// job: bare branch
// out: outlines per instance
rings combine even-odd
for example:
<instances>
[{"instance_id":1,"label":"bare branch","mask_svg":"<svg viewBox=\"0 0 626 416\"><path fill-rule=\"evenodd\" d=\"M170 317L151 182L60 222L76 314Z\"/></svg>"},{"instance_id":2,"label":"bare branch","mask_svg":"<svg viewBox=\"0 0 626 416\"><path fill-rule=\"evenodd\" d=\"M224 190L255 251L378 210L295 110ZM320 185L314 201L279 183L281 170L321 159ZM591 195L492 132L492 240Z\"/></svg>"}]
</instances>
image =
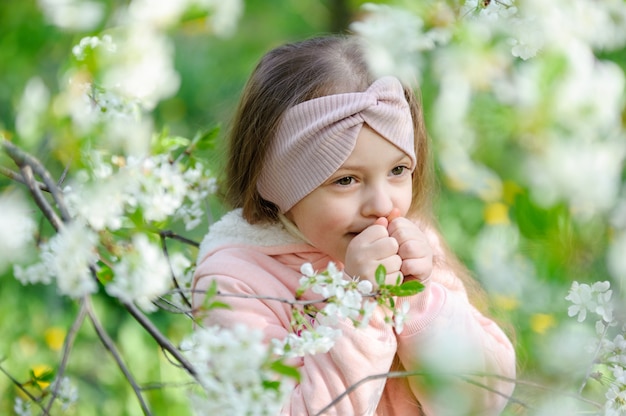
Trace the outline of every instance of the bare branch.
<instances>
[{"instance_id":1,"label":"bare branch","mask_svg":"<svg viewBox=\"0 0 626 416\"><path fill-rule=\"evenodd\" d=\"M194 368L182 354L159 330L134 304L130 303L122 302L125 307L140 325L144 327L144 328L161 347L172 355L185 369L192 376L197 379L197 373Z\"/></svg>"},{"instance_id":2,"label":"bare branch","mask_svg":"<svg viewBox=\"0 0 626 416\"><path fill-rule=\"evenodd\" d=\"M63 347L62 359L58 369L54 386L51 393L51 397L46 407L46 411L49 412L52 406L54 401L58 395L58 391L60 387L60 381L65 371L71 350L73 346L77 333L85 319L87 312L87 308L85 299L81 299L80 308L76 317L66 336Z\"/></svg>"},{"instance_id":3,"label":"bare branch","mask_svg":"<svg viewBox=\"0 0 626 416\"><path fill-rule=\"evenodd\" d=\"M23 184L26 185L26 182L22 175L19 173L9 169L2 166L0 166L0 174L1 174L15 181ZM48 188L42 183L37 181L35 182L37 186L43 191L49 192Z\"/></svg>"},{"instance_id":4,"label":"bare branch","mask_svg":"<svg viewBox=\"0 0 626 416\"><path fill-rule=\"evenodd\" d=\"M22 175L36 203L44 215L55 229L56 231L60 231L63 227L63 223L57 214L43 195L41 190L36 184L33 175L32 169L28 164L21 167Z\"/></svg>"},{"instance_id":5,"label":"bare branch","mask_svg":"<svg viewBox=\"0 0 626 416\"><path fill-rule=\"evenodd\" d=\"M90 298L86 297L84 300L84 304L86 305L87 313L93 325L96 332L103 344L110 352L117 364L131 386L136 395L144 414L147 415L152 415L142 395L141 389L134 379L128 368L123 361L122 358L117 350L116 345L103 328L92 307L90 302Z\"/></svg>"},{"instance_id":6,"label":"bare branch","mask_svg":"<svg viewBox=\"0 0 626 416\"><path fill-rule=\"evenodd\" d=\"M432 373L421 371L397 371L395 372L391 372L371 375L364 378L351 385L342 393L334 399L326 406L314 415L319 416L327 412L339 402L350 394L364 383L385 378L404 378L412 376L425 376ZM517 380L506 377L493 374L479 374L478 373L469 375L449 374L447 375L451 377L457 377L466 382L486 389L516 403L526 408L530 407L509 395L500 392L474 380L467 377L470 376L493 377L513 383L517 383ZM445 374L437 374L441 375L445 376Z\"/></svg>"},{"instance_id":7,"label":"bare branch","mask_svg":"<svg viewBox=\"0 0 626 416\"><path fill-rule=\"evenodd\" d=\"M158 233L162 236L161 237L174 239L195 247L199 247L201 245L197 242L192 240L175 233L173 231L169 230L163 230Z\"/></svg>"},{"instance_id":8,"label":"bare branch","mask_svg":"<svg viewBox=\"0 0 626 416\"><path fill-rule=\"evenodd\" d=\"M167 260L170 267L170 271L172 279L174 283L175 288L179 290L180 295L187 306L191 309L191 303L187 297L180 289L181 289L173 269L171 263L167 246L166 241L166 236L163 231L159 233L161 242L162 250Z\"/></svg>"}]
</instances>

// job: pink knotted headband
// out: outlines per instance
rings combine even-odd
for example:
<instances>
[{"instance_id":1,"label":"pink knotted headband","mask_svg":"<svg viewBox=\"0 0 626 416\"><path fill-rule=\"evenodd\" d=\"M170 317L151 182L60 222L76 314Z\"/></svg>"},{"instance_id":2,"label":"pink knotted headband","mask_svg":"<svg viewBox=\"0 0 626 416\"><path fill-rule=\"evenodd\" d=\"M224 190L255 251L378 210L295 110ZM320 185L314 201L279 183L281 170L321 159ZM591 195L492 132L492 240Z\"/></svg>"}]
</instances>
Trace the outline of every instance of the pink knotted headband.
<instances>
[{"instance_id":1,"label":"pink knotted headband","mask_svg":"<svg viewBox=\"0 0 626 416\"><path fill-rule=\"evenodd\" d=\"M303 102L287 110L282 119L275 137L270 146L257 186L258 191L263 198L276 204L282 213L289 211L294 205L316 188L325 182L345 161L354 149L359 132L365 123L379 134L411 157L414 165L416 164L413 125L410 109L405 97L402 85L398 79L388 76L376 80L365 92L330 95Z\"/></svg>"}]
</instances>

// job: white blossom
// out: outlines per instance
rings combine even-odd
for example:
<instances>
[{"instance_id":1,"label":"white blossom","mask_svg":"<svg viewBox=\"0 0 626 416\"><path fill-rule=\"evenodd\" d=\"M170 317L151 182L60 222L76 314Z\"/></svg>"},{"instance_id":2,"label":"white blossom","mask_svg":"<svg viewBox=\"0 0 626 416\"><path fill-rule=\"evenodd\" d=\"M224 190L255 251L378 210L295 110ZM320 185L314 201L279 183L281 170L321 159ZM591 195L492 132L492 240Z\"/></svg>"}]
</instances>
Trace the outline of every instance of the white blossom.
<instances>
[{"instance_id":1,"label":"white blossom","mask_svg":"<svg viewBox=\"0 0 626 416\"><path fill-rule=\"evenodd\" d=\"M90 269L98 258L95 247L98 241L98 235L79 221L73 221L65 226L47 242L42 245L40 255L41 265L36 265L28 269L29 272L36 270L47 273L49 278L41 278L41 282L49 282L50 278L54 279L60 293L75 298L79 298L85 295L96 292L98 287Z\"/></svg>"},{"instance_id":2,"label":"white blossom","mask_svg":"<svg viewBox=\"0 0 626 416\"><path fill-rule=\"evenodd\" d=\"M136 234L132 240L132 245L113 267L114 280L106 285L106 290L109 295L116 297L126 302L134 302L145 311L150 312L157 310L152 301L167 292L170 286L170 267L160 248L150 242L145 234Z\"/></svg>"},{"instance_id":3,"label":"white blossom","mask_svg":"<svg viewBox=\"0 0 626 416\"><path fill-rule=\"evenodd\" d=\"M42 133L45 120L45 113L48 107L50 100L50 92L40 76L29 79L25 87L17 109L15 124L16 131L22 139L30 143L35 143L40 137Z\"/></svg>"},{"instance_id":4,"label":"white blossom","mask_svg":"<svg viewBox=\"0 0 626 416\"><path fill-rule=\"evenodd\" d=\"M341 334L341 330L324 325L319 325L313 329L301 331L299 334L289 334L284 340L272 340L272 344L273 352L277 355L287 357L301 357L307 355L311 355L328 352L333 347L336 340Z\"/></svg>"},{"instance_id":5,"label":"white blossom","mask_svg":"<svg viewBox=\"0 0 626 416\"><path fill-rule=\"evenodd\" d=\"M278 414L288 393L293 387L293 381L270 370L269 364L273 359L268 346L263 341L262 331L237 325L230 329L213 327L197 329L181 343L181 349L197 371L203 390L192 397L192 406L197 414L270 415ZM280 382L276 388L267 388L267 382Z\"/></svg>"},{"instance_id":6,"label":"white blossom","mask_svg":"<svg viewBox=\"0 0 626 416\"><path fill-rule=\"evenodd\" d=\"M13 410L14 411L16 416L30 416L32 415L31 410L31 403L33 403L29 400L25 400L18 396L17 396L14 403Z\"/></svg>"},{"instance_id":7,"label":"white blossom","mask_svg":"<svg viewBox=\"0 0 626 416\"><path fill-rule=\"evenodd\" d=\"M366 3L362 9L367 13L365 19L352 23L350 27L364 42L366 58L372 70L377 76L394 75L410 84L421 77L421 71L424 64L423 51L433 49L437 41L448 38L442 34L442 28L432 33L425 32L422 18L403 9L381 4ZM402 42L397 41L402 38Z\"/></svg>"},{"instance_id":8,"label":"white blossom","mask_svg":"<svg viewBox=\"0 0 626 416\"><path fill-rule=\"evenodd\" d=\"M107 52L115 52L117 48L116 44L113 41L111 36L107 34L101 37L95 36L88 36L81 39L72 49L72 53L77 60L81 61L85 59L87 49L93 50L100 47L104 48Z\"/></svg>"},{"instance_id":9,"label":"white blossom","mask_svg":"<svg viewBox=\"0 0 626 416\"><path fill-rule=\"evenodd\" d=\"M626 368L626 340L623 334L619 334L611 341L607 341L604 345L604 350L608 357L607 360L609 363L613 363Z\"/></svg>"},{"instance_id":10,"label":"white blossom","mask_svg":"<svg viewBox=\"0 0 626 416\"><path fill-rule=\"evenodd\" d=\"M0 274L11 264L22 260L26 258L26 251L33 243L36 226L35 222L30 213L30 208L21 194L11 193L6 192L0 195L0 238Z\"/></svg>"},{"instance_id":11,"label":"white blossom","mask_svg":"<svg viewBox=\"0 0 626 416\"><path fill-rule=\"evenodd\" d=\"M56 379L52 385L51 389L56 389L57 393L57 398L60 402L64 411L66 410L73 404L78 400L79 395L77 386L71 381L69 377L63 377L60 379ZM55 385L58 383L58 387Z\"/></svg>"},{"instance_id":12,"label":"white blossom","mask_svg":"<svg viewBox=\"0 0 626 416\"><path fill-rule=\"evenodd\" d=\"M87 31L92 29L99 24L103 17L105 9L103 4L95 1L81 0L38 0L39 5L44 13L47 20L58 27L70 31Z\"/></svg>"},{"instance_id":13,"label":"white blossom","mask_svg":"<svg viewBox=\"0 0 626 416\"><path fill-rule=\"evenodd\" d=\"M395 332L398 334L402 333L404 328L404 324L406 320L410 307L409 301L403 301L397 306L394 312L393 319L393 327L395 328Z\"/></svg>"},{"instance_id":14,"label":"white blossom","mask_svg":"<svg viewBox=\"0 0 626 416\"><path fill-rule=\"evenodd\" d=\"M586 318L588 312L594 313L600 316L606 322L611 322L613 319L613 308L611 301L612 290L610 290L610 282L606 281L593 283L593 285L581 284L573 282L569 292L565 299L573 303L568 309L568 315L571 317L577 316L578 322L583 322Z\"/></svg>"},{"instance_id":15,"label":"white blossom","mask_svg":"<svg viewBox=\"0 0 626 416\"><path fill-rule=\"evenodd\" d=\"M125 30L114 34L113 39L117 46L115 52L101 51L104 71L102 87L128 98L138 100L146 110L152 110L160 100L169 97L177 91L180 83L180 77L173 66L173 46L170 40L164 34L149 25L134 24L125 28Z\"/></svg>"}]
</instances>

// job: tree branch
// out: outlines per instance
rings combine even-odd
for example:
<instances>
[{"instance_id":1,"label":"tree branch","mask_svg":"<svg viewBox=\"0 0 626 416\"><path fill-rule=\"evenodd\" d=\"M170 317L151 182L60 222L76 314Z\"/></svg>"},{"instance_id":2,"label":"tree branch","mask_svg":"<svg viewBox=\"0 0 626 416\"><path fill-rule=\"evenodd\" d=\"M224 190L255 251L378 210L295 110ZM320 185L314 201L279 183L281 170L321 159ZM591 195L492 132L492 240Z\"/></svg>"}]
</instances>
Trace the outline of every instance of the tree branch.
<instances>
[{"instance_id":1,"label":"tree branch","mask_svg":"<svg viewBox=\"0 0 626 416\"><path fill-rule=\"evenodd\" d=\"M71 350L73 346L77 333L85 319L87 311L86 301L84 297L81 301L79 311L65 338L63 349L62 359L58 369L54 386L51 393L51 397L46 408L46 412L49 412L52 406L54 401L58 395L58 391L60 387L60 381L65 371Z\"/></svg>"},{"instance_id":2,"label":"tree branch","mask_svg":"<svg viewBox=\"0 0 626 416\"><path fill-rule=\"evenodd\" d=\"M159 330L134 304L130 303L122 302L125 307L135 319L152 337L160 346L174 356L174 357L191 376L198 380L196 371L194 368L182 354Z\"/></svg>"},{"instance_id":3,"label":"tree branch","mask_svg":"<svg viewBox=\"0 0 626 416\"><path fill-rule=\"evenodd\" d=\"M151 412L143 398L141 389L134 379L128 368L123 361L113 341L109 336L101 325L99 320L94 312L88 297L86 297L85 302L87 313L93 325L96 332L103 344L110 352L117 364L131 386L136 395L144 414L147 415L151 415Z\"/></svg>"},{"instance_id":4,"label":"tree branch","mask_svg":"<svg viewBox=\"0 0 626 416\"><path fill-rule=\"evenodd\" d=\"M40 177L52 196L60 212L61 218L64 222L68 222L71 218L64 202L63 195L58 186L49 173L39 160L20 149L11 142L4 138L2 138L2 145L6 151L16 164L21 168L26 165L30 166L34 172Z\"/></svg>"},{"instance_id":5,"label":"tree branch","mask_svg":"<svg viewBox=\"0 0 626 416\"><path fill-rule=\"evenodd\" d=\"M0 174L4 175L10 179L23 184L26 185L26 181L20 173L14 171L9 169L2 166L0 166ZM42 183L37 181L38 182L35 182L39 188L43 191L49 192L48 188Z\"/></svg>"},{"instance_id":6,"label":"tree branch","mask_svg":"<svg viewBox=\"0 0 626 416\"><path fill-rule=\"evenodd\" d=\"M51 206L42 193L40 189L36 184L33 175L32 169L28 164L21 167L22 175L37 205L48 220L57 232L63 228L63 222Z\"/></svg>"},{"instance_id":7,"label":"tree branch","mask_svg":"<svg viewBox=\"0 0 626 416\"><path fill-rule=\"evenodd\" d=\"M179 292L185 304L191 309L192 307L191 303L185 294L181 290L180 286L177 279L171 264L170 258L166 242L166 236L163 231L159 233L161 242L162 250L167 260L170 267L170 271L173 283L175 287Z\"/></svg>"}]
</instances>

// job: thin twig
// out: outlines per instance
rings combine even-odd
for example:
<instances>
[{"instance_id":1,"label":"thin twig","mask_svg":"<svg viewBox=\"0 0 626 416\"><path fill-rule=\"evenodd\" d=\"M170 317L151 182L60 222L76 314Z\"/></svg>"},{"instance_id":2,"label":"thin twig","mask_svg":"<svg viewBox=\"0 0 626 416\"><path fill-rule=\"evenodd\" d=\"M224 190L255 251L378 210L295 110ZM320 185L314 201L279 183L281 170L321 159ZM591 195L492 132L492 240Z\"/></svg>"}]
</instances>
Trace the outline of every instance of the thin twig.
<instances>
[{"instance_id":1,"label":"thin twig","mask_svg":"<svg viewBox=\"0 0 626 416\"><path fill-rule=\"evenodd\" d=\"M19 173L2 166L0 166L0 174L1 174L15 181L26 185L26 182L22 175ZM48 192L49 192L48 188L42 183L38 181L36 181L37 186L43 191Z\"/></svg>"},{"instance_id":2,"label":"thin twig","mask_svg":"<svg viewBox=\"0 0 626 416\"><path fill-rule=\"evenodd\" d=\"M608 331L609 325L605 323L604 327L603 332L598 343L592 359L582 383L578 391L581 395L589 379L595 362L602 349L603 345L602 346L602 341L605 337Z\"/></svg>"},{"instance_id":3,"label":"thin twig","mask_svg":"<svg viewBox=\"0 0 626 416\"><path fill-rule=\"evenodd\" d=\"M166 235L161 231L159 234L161 242L162 250L167 260L170 267L170 271L172 279L174 283L175 288L180 291L181 288L179 284L175 274L171 263L169 254L166 242ZM185 304L190 308L192 307L191 303L187 297L181 291L180 294Z\"/></svg>"},{"instance_id":4,"label":"thin twig","mask_svg":"<svg viewBox=\"0 0 626 416\"><path fill-rule=\"evenodd\" d=\"M160 346L174 356L174 357L190 375L197 379L197 373L194 368L182 354L159 330L133 303L121 302L124 306L141 326L145 329Z\"/></svg>"},{"instance_id":5,"label":"thin twig","mask_svg":"<svg viewBox=\"0 0 626 416\"><path fill-rule=\"evenodd\" d=\"M229 293L218 291L215 296L227 297L236 298L244 298L262 300L269 300L287 304L293 306L306 306L314 304L319 303L327 302L330 298L324 298L309 300L299 300L295 299L293 300L271 296L242 293ZM206 290L191 289L190 292L195 293L207 293ZM363 295L363 297L373 297L377 294L372 294L370 295Z\"/></svg>"},{"instance_id":6,"label":"thin twig","mask_svg":"<svg viewBox=\"0 0 626 416\"><path fill-rule=\"evenodd\" d=\"M54 401L58 395L58 391L60 387L60 381L65 371L69 357L71 351L77 334L86 316L87 310L85 299L81 299L80 308L76 317L66 336L63 347L62 359L57 372L56 381L52 390L50 399L46 407L46 411L49 412L52 406Z\"/></svg>"},{"instance_id":7,"label":"thin twig","mask_svg":"<svg viewBox=\"0 0 626 416\"><path fill-rule=\"evenodd\" d=\"M384 378L404 378L412 376L425 376L431 374L431 373L420 371L397 371L371 375L360 380L350 386L338 396L332 400L329 404L320 410L315 416L319 416L324 414L337 404L340 401L350 394L364 383ZM515 399L511 396L504 394L475 381L457 374L449 374L449 376L460 377L462 380L475 385L484 387L490 391L496 393L509 400L512 400L516 403L528 408L527 405ZM506 377L493 374L480 374L471 374L472 376L493 377L513 383L517 380Z\"/></svg>"},{"instance_id":8,"label":"thin twig","mask_svg":"<svg viewBox=\"0 0 626 416\"><path fill-rule=\"evenodd\" d=\"M27 390L23 386L20 382L13 377L0 365L0 371L6 375L13 384L33 402L37 405L42 409L42 415L49 415L49 412L42 405L39 399L34 396Z\"/></svg>"},{"instance_id":9,"label":"thin twig","mask_svg":"<svg viewBox=\"0 0 626 416\"><path fill-rule=\"evenodd\" d=\"M184 243L195 247L199 247L200 245L199 243L193 240L187 238L178 234L177 234L170 230L163 230L158 233L163 237L169 238L180 241Z\"/></svg>"},{"instance_id":10,"label":"thin twig","mask_svg":"<svg viewBox=\"0 0 626 416\"><path fill-rule=\"evenodd\" d=\"M114 342L109 336L102 326L94 311L88 298L85 298L85 304L87 309L87 313L95 329L97 334L105 347L110 352L120 369L131 386L139 402L143 412L146 415L152 415L142 395L141 389L130 372L119 353Z\"/></svg>"},{"instance_id":11,"label":"thin twig","mask_svg":"<svg viewBox=\"0 0 626 416\"><path fill-rule=\"evenodd\" d=\"M22 175L37 205L56 231L60 231L63 227L63 223L62 221L46 199L39 188L35 183L31 166L29 165L23 165L21 168Z\"/></svg>"},{"instance_id":12,"label":"thin twig","mask_svg":"<svg viewBox=\"0 0 626 416\"><path fill-rule=\"evenodd\" d=\"M30 166L34 172L41 178L51 194L59 210L61 217L64 222L68 222L71 218L64 201L63 195L56 183L52 178L47 169L43 166L39 160L20 149L9 141L3 138L2 140L2 144L8 154L20 168L26 165Z\"/></svg>"}]
</instances>

